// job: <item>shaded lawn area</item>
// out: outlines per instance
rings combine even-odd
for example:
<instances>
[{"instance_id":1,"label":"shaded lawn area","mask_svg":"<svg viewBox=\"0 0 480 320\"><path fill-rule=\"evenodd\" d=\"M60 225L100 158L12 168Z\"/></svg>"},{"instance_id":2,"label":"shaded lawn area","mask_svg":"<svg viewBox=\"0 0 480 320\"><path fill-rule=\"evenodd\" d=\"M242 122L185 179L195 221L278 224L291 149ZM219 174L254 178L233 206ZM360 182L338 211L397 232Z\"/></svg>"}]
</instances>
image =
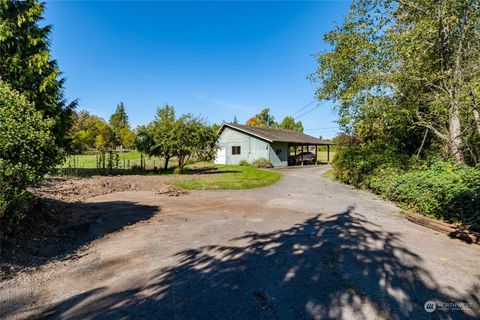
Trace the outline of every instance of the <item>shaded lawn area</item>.
<instances>
[{"instance_id":1,"label":"shaded lawn area","mask_svg":"<svg viewBox=\"0 0 480 320\"><path fill-rule=\"evenodd\" d=\"M271 185L279 181L281 177L280 173L268 170L260 169L250 166L224 165L191 165L186 170L186 174L197 174L195 177L172 181L171 184L179 188L190 190L214 190L237 189L248 189L267 186Z\"/></svg>"}]
</instances>

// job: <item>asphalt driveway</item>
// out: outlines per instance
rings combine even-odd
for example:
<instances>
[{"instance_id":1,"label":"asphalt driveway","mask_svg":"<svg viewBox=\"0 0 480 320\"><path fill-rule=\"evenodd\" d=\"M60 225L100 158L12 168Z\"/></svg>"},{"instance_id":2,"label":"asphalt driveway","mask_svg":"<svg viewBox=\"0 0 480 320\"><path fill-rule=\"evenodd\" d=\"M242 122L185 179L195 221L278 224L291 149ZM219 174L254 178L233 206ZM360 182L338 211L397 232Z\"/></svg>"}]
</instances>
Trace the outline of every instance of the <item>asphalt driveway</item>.
<instances>
[{"instance_id":1,"label":"asphalt driveway","mask_svg":"<svg viewBox=\"0 0 480 320\"><path fill-rule=\"evenodd\" d=\"M74 259L50 262L34 272L24 274L0 284L1 318L104 319L430 319L456 319L480 317L480 246L464 243L407 221L395 206L369 193L359 191L320 176L328 167L320 166L281 170L284 176L279 183L271 187L242 191L217 191L195 192L187 196L171 197L140 191L119 192L100 196L88 200L89 209L102 211L102 215L89 229L92 241L81 248Z\"/></svg>"}]
</instances>

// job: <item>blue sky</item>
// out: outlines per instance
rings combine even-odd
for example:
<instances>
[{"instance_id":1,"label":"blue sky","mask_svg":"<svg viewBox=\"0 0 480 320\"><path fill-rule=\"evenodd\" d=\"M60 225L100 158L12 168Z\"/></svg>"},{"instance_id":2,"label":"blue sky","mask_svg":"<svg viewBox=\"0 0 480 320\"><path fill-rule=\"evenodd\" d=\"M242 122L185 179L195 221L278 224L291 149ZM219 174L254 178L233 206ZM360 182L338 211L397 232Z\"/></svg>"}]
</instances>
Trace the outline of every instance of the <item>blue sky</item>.
<instances>
[{"instance_id":1,"label":"blue sky","mask_svg":"<svg viewBox=\"0 0 480 320\"><path fill-rule=\"evenodd\" d=\"M53 25L51 40L53 54L66 78L66 94L69 99L79 98L80 107L107 119L120 101L124 102L133 126L149 123L153 118L157 107L168 103L174 106L178 114L191 113L204 116L213 124L232 120L234 116L242 123L265 107L269 107L277 122L314 100L315 85L306 79L306 75L314 71L317 63L311 55L329 48L322 39L324 33L332 29L335 21L340 24L349 7L348 1L284 2L189 2L61 1L47 2L45 22ZM306 133L329 138L336 134L335 113L328 102L299 119L304 123ZM294 116L299 116L316 105L312 105Z\"/></svg>"}]
</instances>

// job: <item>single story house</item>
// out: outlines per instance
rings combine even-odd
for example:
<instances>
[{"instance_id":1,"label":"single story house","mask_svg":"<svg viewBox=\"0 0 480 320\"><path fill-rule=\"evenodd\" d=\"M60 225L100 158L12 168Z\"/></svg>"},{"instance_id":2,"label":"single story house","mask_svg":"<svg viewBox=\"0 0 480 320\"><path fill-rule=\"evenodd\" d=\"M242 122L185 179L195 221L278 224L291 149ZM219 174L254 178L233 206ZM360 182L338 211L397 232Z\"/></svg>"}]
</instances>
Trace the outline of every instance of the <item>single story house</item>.
<instances>
[{"instance_id":1,"label":"single story house","mask_svg":"<svg viewBox=\"0 0 480 320\"><path fill-rule=\"evenodd\" d=\"M224 123L219 130L219 144L220 148L217 152L215 164L239 164L243 159L250 163L255 160L261 158L267 159L276 167L288 166L288 158L290 155L290 147L301 147L301 151L308 151L310 146L314 146L316 151L317 145L327 145L328 149L332 143L298 132L290 130L250 126L228 123ZM297 148L294 149L296 154Z\"/></svg>"}]
</instances>

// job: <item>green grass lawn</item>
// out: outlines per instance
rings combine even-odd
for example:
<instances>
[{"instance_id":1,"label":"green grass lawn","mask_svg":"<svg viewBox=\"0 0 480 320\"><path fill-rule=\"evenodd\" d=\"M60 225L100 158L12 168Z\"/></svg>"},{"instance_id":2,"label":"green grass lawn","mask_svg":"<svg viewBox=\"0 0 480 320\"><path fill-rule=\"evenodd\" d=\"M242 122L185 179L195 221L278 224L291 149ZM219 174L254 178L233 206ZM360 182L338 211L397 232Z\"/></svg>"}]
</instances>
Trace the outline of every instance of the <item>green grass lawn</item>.
<instances>
[{"instance_id":1,"label":"green grass lawn","mask_svg":"<svg viewBox=\"0 0 480 320\"><path fill-rule=\"evenodd\" d=\"M96 163L98 154L94 153L95 154L88 154L71 156L67 157L63 164L59 167L62 168L96 168ZM131 167L135 165L140 167L141 157L141 152L134 150L129 151L125 151L119 152L120 161L119 166L121 168L127 168ZM159 168L163 168L164 161L157 158L149 158L144 154L143 154L147 169L153 169L155 166ZM174 166L177 164L174 158L169 163L169 167Z\"/></svg>"},{"instance_id":2,"label":"green grass lawn","mask_svg":"<svg viewBox=\"0 0 480 320\"><path fill-rule=\"evenodd\" d=\"M200 173L191 178L174 180L170 183L179 188L190 190L213 190L236 189L248 189L267 186L271 185L279 181L281 177L280 173L268 170L258 169L252 166L221 165L203 164L196 164L187 168L187 173Z\"/></svg>"}]
</instances>

